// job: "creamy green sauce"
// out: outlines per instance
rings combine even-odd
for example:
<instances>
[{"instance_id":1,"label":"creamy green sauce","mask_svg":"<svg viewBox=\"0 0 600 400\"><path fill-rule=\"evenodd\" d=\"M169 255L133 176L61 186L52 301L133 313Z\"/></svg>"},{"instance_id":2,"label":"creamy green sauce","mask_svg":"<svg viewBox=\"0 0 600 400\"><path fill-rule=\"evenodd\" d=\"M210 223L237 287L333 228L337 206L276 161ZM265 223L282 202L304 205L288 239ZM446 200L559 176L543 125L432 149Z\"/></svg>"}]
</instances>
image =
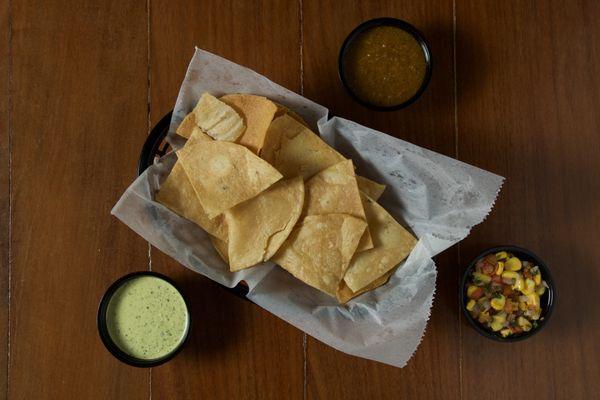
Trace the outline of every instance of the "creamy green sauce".
<instances>
[{"instance_id":1,"label":"creamy green sauce","mask_svg":"<svg viewBox=\"0 0 600 400\"><path fill-rule=\"evenodd\" d=\"M142 276L132 279L123 284L114 294L109 303L106 316L108 329L111 338L120 349L131 356L139 359L150 360L162 358L175 350L185 337L188 327L188 311L182 296L171 284L157 277L151 276Z\"/></svg>"}]
</instances>

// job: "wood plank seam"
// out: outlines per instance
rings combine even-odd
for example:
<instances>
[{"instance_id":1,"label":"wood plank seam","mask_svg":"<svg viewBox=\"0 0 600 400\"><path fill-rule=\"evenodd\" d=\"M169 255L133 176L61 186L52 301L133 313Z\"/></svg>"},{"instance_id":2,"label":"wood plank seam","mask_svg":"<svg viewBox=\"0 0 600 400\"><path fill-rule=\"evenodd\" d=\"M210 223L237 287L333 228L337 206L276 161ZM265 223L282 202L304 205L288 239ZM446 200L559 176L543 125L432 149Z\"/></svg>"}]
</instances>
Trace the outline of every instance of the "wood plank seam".
<instances>
[{"instance_id":1,"label":"wood plank seam","mask_svg":"<svg viewBox=\"0 0 600 400\"><path fill-rule=\"evenodd\" d=\"M151 114L151 35L151 20L150 15L151 5L151 1L147 0L146 3L147 25L147 135L149 135L152 129ZM149 400L152 400L152 374L153 368L149 368L148 375L149 396ZM148 270L152 272L152 247L149 241L148 244Z\"/></svg>"},{"instance_id":2,"label":"wood plank seam","mask_svg":"<svg viewBox=\"0 0 600 400\"><path fill-rule=\"evenodd\" d=\"M303 53L304 41L303 18L303 0L299 0L299 30L300 28L299 42L300 78L300 94L304 96L304 70ZM307 335L304 331L303 333L302 339L303 353L303 391L302 396L303 400L307 400L307 390L308 386L307 377L307 358L308 354L307 349L308 344Z\"/></svg>"},{"instance_id":3,"label":"wood plank seam","mask_svg":"<svg viewBox=\"0 0 600 400\"><path fill-rule=\"evenodd\" d=\"M459 138L458 115L458 93L457 70L457 39L457 9L456 0L453 0L453 64L454 86L453 100L454 102L454 132L455 158L459 160ZM459 396L461 400L463 397L463 370L462 363L463 359L462 348L462 320L460 307L457 303L458 342L458 347L459 351L458 356L459 366L458 364L459 382ZM460 282L461 269L460 242L456 245L457 251L457 282Z\"/></svg>"},{"instance_id":4,"label":"wood plank seam","mask_svg":"<svg viewBox=\"0 0 600 400\"><path fill-rule=\"evenodd\" d=\"M8 10L8 82L7 92L8 104L8 116L7 120L8 130L7 134L8 138L8 222L7 227L8 231L7 268L7 293L6 297L7 305L7 312L6 335L7 339L6 350L7 354L6 361L6 399L9 399L10 386L11 324L11 297L12 267L12 173L12 80L13 57L12 46L12 0L8 0L7 6Z\"/></svg>"}]
</instances>

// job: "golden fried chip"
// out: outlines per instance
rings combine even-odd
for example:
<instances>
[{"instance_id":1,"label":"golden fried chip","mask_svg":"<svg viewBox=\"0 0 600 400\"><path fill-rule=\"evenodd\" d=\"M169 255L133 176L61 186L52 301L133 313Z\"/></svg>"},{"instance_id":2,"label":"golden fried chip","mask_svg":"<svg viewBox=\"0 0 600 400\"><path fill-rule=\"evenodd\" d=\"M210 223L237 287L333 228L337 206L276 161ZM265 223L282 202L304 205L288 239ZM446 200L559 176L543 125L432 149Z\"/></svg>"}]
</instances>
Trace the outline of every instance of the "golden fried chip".
<instances>
[{"instance_id":1,"label":"golden fried chip","mask_svg":"<svg viewBox=\"0 0 600 400\"><path fill-rule=\"evenodd\" d=\"M287 107L283 105L278 103L274 103L277 107L277 109L275 113L274 118L276 118L282 115L287 114L291 117L305 126L310 129L310 128L307 122L299 115L298 114Z\"/></svg>"},{"instance_id":2,"label":"golden fried chip","mask_svg":"<svg viewBox=\"0 0 600 400\"><path fill-rule=\"evenodd\" d=\"M183 137L188 138L191 136L193 129L197 127L196 123L195 122L195 116L193 112L187 115L183 120L178 127L176 131L177 134Z\"/></svg>"},{"instance_id":3,"label":"golden fried chip","mask_svg":"<svg viewBox=\"0 0 600 400\"><path fill-rule=\"evenodd\" d=\"M348 214L361 219L366 221L366 219L354 172L354 168L351 160L345 160L336 164L321 171L308 180L306 184L306 197L305 215L319 215L337 213ZM373 243L368 229L366 229L356 251L361 251L373 248Z\"/></svg>"},{"instance_id":4,"label":"golden fried chip","mask_svg":"<svg viewBox=\"0 0 600 400\"><path fill-rule=\"evenodd\" d=\"M179 215L197 224L207 232L221 240L227 240L227 228L225 224L223 215L210 219L204 210L190 182L179 161L175 163L171 172L162 185L155 197L156 201L164 205Z\"/></svg>"},{"instance_id":5,"label":"golden fried chip","mask_svg":"<svg viewBox=\"0 0 600 400\"><path fill-rule=\"evenodd\" d=\"M378 183L367 178L363 177L357 175L356 178L359 190L364 193L370 198L377 201L384 191L386 186Z\"/></svg>"},{"instance_id":6,"label":"golden fried chip","mask_svg":"<svg viewBox=\"0 0 600 400\"><path fill-rule=\"evenodd\" d=\"M177 152L179 159L201 203L209 218L213 218L232 207L255 196L283 177L280 173L245 147L233 143L220 141L207 141L186 146Z\"/></svg>"},{"instance_id":7,"label":"golden fried chip","mask_svg":"<svg viewBox=\"0 0 600 400\"><path fill-rule=\"evenodd\" d=\"M344 160L344 157L328 145L318 136L305 126L286 114L274 119L269 128L260 156L272 165L287 178L294 177L300 175L307 179L324 169Z\"/></svg>"},{"instance_id":8,"label":"golden fried chip","mask_svg":"<svg viewBox=\"0 0 600 400\"><path fill-rule=\"evenodd\" d=\"M395 271L397 267L388 272L357 292L353 292L346 284L343 280L340 282L340 286L336 294L338 301L343 304L347 302L351 299L364 293L375 289L383 285L388 281L390 277Z\"/></svg>"},{"instance_id":9,"label":"golden fried chip","mask_svg":"<svg viewBox=\"0 0 600 400\"><path fill-rule=\"evenodd\" d=\"M244 133L237 139L237 143L247 147L256 154L258 154L263 145L267 131L277 109L276 105L271 101L265 97L247 94L231 94L220 97L220 100L232 107L237 113L243 117L246 127Z\"/></svg>"},{"instance_id":10,"label":"golden fried chip","mask_svg":"<svg viewBox=\"0 0 600 400\"><path fill-rule=\"evenodd\" d=\"M216 251L224 262L228 264L229 263L228 250L228 244L227 242L220 239L211 235L209 235L212 244Z\"/></svg>"},{"instance_id":11,"label":"golden fried chip","mask_svg":"<svg viewBox=\"0 0 600 400\"><path fill-rule=\"evenodd\" d=\"M189 138L186 142L185 145L190 145L198 142L205 141L211 141L214 139L208 135L204 132L198 127L194 127Z\"/></svg>"},{"instance_id":12,"label":"golden fried chip","mask_svg":"<svg viewBox=\"0 0 600 400\"><path fill-rule=\"evenodd\" d=\"M232 142L238 139L244 133L245 127L242 117L230 106L208 93L204 93L201 97L193 111L195 124L210 136L217 140L228 141Z\"/></svg>"},{"instance_id":13,"label":"golden fried chip","mask_svg":"<svg viewBox=\"0 0 600 400\"><path fill-rule=\"evenodd\" d=\"M381 206L373 200L361 193L365 212L375 248L355 254L343 279L349 288L354 292L359 291L396 266L407 257L416 244L417 240L404 228Z\"/></svg>"},{"instance_id":14,"label":"golden fried chip","mask_svg":"<svg viewBox=\"0 0 600 400\"><path fill-rule=\"evenodd\" d=\"M228 251L231 271L236 271L269 260L287 238L298 220L302 211L304 200L304 184L301 176L293 179L279 181L260 194L226 211L225 218L228 228Z\"/></svg>"},{"instance_id":15,"label":"golden fried chip","mask_svg":"<svg viewBox=\"0 0 600 400\"><path fill-rule=\"evenodd\" d=\"M272 259L275 262L299 279L312 286L334 297L366 226L364 221L346 214L329 214L308 216L302 220Z\"/></svg>"}]
</instances>

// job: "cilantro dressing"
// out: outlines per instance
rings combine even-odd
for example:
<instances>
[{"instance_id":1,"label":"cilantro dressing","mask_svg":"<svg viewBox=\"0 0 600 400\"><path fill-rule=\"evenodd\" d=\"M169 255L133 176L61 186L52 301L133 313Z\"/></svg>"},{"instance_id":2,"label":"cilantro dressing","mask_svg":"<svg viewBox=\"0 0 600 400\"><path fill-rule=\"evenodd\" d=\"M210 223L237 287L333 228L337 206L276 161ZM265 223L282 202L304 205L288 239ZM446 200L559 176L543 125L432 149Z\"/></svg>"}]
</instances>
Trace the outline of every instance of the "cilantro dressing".
<instances>
[{"instance_id":1,"label":"cilantro dressing","mask_svg":"<svg viewBox=\"0 0 600 400\"><path fill-rule=\"evenodd\" d=\"M114 343L124 352L133 357L145 360L155 360L168 355L175 350L185 338L189 323L189 317L185 301L176 288L164 280L154 276L138 276L127 281L111 296L106 315L106 322L109 334Z\"/></svg>"}]
</instances>

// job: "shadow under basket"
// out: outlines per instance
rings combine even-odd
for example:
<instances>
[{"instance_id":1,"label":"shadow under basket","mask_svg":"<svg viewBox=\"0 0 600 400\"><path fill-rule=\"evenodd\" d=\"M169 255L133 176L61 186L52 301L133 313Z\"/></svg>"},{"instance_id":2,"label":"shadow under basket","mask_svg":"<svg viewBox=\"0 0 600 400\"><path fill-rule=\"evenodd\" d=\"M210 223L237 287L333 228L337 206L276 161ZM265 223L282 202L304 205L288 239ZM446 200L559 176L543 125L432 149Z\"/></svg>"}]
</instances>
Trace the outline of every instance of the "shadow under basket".
<instances>
[{"instance_id":1,"label":"shadow under basket","mask_svg":"<svg viewBox=\"0 0 600 400\"><path fill-rule=\"evenodd\" d=\"M145 142L143 145L138 163L138 176L140 175L157 160L166 154L167 154L170 149L170 145L166 140L172 115L172 111L163 116L162 118L152 129ZM247 299L248 287L245 281L241 281L238 285L233 288L222 287L242 298Z\"/></svg>"}]
</instances>

